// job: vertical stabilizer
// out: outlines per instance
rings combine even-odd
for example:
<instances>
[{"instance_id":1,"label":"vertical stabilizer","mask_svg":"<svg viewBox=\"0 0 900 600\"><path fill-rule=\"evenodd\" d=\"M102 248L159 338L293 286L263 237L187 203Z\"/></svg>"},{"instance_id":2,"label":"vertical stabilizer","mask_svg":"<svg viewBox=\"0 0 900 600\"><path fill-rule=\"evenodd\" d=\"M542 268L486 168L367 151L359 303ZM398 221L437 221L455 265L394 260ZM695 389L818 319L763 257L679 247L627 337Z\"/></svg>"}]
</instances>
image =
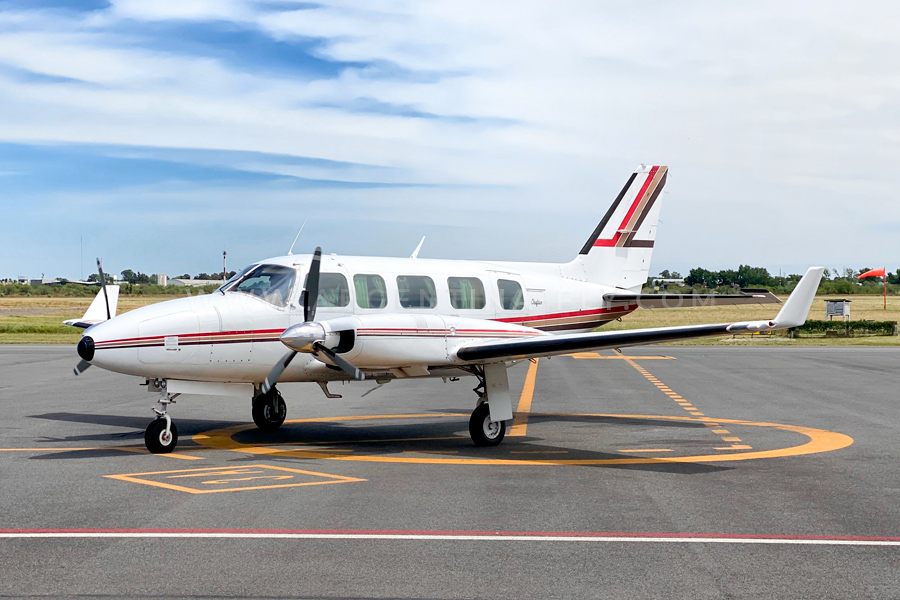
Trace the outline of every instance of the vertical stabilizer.
<instances>
[{"instance_id":1,"label":"vertical stabilizer","mask_svg":"<svg viewBox=\"0 0 900 600\"><path fill-rule=\"evenodd\" d=\"M578 274L588 281L639 292L649 276L650 264L661 207L660 197L666 182L667 166L641 166L635 170L598 225L574 262Z\"/></svg>"}]
</instances>

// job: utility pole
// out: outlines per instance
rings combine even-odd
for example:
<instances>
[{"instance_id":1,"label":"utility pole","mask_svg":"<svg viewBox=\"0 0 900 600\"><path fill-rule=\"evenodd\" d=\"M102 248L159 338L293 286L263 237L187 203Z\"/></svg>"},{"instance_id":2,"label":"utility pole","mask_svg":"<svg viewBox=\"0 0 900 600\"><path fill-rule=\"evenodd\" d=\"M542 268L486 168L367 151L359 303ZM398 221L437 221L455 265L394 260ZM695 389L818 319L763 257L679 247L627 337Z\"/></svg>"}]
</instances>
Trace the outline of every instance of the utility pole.
<instances>
[{"instance_id":1,"label":"utility pole","mask_svg":"<svg viewBox=\"0 0 900 600\"><path fill-rule=\"evenodd\" d=\"M223 282L228 280L227 279L227 275L226 258L227 252L223 250Z\"/></svg>"}]
</instances>

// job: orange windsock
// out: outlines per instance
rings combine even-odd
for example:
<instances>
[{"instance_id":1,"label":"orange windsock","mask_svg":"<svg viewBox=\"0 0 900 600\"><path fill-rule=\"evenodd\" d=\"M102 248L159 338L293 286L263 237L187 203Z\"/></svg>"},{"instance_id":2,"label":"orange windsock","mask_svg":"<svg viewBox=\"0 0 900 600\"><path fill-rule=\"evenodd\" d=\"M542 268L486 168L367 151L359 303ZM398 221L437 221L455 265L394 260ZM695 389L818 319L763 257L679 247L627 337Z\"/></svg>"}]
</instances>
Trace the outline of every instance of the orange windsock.
<instances>
[{"instance_id":1,"label":"orange windsock","mask_svg":"<svg viewBox=\"0 0 900 600\"><path fill-rule=\"evenodd\" d=\"M876 269L873 269L862 274L857 277L860 279L872 276L879 276L884 277L886 276L886 272L884 267Z\"/></svg>"}]
</instances>

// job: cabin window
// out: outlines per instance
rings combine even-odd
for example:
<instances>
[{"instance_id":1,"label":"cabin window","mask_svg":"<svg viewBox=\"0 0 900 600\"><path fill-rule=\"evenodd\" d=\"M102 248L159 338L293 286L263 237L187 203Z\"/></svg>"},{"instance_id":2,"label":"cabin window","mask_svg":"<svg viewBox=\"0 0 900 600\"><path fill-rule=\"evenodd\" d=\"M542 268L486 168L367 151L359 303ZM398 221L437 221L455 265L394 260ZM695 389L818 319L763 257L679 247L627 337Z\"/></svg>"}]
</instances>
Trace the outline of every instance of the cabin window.
<instances>
[{"instance_id":1,"label":"cabin window","mask_svg":"<svg viewBox=\"0 0 900 600\"><path fill-rule=\"evenodd\" d=\"M378 309L385 308L387 304L387 297L385 281L382 277L376 274L356 274L353 278L356 294L356 300L358 307L366 309Z\"/></svg>"},{"instance_id":2,"label":"cabin window","mask_svg":"<svg viewBox=\"0 0 900 600\"><path fill-rule=\"evenodd\" d=\"M434 283L430 277L424 276L397 276L397 282L401 306L405 308L434 308L436 305L436 295Z\"/></svg>"},{"instance_id":3,"label":"cabin window","mask_svg":"<svg viewBox=\"0 0 900 600\"><path fill-rule=\"evenodd\" d=\"M450 277L448 280L451 306L455 309L483 309L486 303L484 287L480 279L473 277Z\"/></svg>"},{"instance_id":4,"label":"cabin window","mask_svg":"<svg viewBox=\"0 0 900 600\"><path fill-rule=\"evenodd\" d=\"M345 307L349 305L350 299L349 287L346 278L341 273L320 273L318 302L317 300L317 307Z\"/></svg>"},{"instance_id":5,"label":"cabin window","mask_svg":"<svg viewBox=\"0 0 900 600\"><path fill-rule=\"evenodd\" d=\"M520 310L524 308L524 298L521 286L518 282L510 280L498 279L498 287L501 305L506 310Z\"/></svg>"},{"instance_id":6,"label":"cabin window","mask_svg":"<svg viewBox=\"0 0 900 600\"><path fill-rule=\"evenodd\" d=\"M251 269L236 283L228 291L244 293L256 296L278 307L284 307L288 302L296 277L296 271L292 268L279 265L263 264Z\"/></svg>"}]
</instances>

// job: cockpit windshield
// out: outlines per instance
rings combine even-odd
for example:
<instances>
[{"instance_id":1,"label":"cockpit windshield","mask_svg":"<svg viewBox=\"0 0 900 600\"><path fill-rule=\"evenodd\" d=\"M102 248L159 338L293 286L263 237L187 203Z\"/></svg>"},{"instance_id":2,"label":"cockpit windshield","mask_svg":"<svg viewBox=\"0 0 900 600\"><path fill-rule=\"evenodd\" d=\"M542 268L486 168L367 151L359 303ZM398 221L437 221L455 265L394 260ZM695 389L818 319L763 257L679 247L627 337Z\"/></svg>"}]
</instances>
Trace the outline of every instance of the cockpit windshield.
<instances>
[{"instance_id":1,"label":"cockpit windshield","mask_svg":"<svg viewBox=\"0 0 900 600\"><path fill-rule=\"evenodd\" d=\"M278 307L284 307L288 302L295 282L296 274L295 269L279 265L263 264L250 269L235 283L228 287L223 286L223 292L239 292L254 295Z\"/></svg>"},{"instance_id":2,"label":"cockpit windshield","mask_svg":"<svg viewBox=\"0 0 900 600\"><path fill-rule=\"evenodd\" d=\"M219 287L216 291L223 293L228 290L239 280L243 278L246 274L258 265L250 265L234 275L226 281L223 285Z\"/></svg>"}]
</instances>

